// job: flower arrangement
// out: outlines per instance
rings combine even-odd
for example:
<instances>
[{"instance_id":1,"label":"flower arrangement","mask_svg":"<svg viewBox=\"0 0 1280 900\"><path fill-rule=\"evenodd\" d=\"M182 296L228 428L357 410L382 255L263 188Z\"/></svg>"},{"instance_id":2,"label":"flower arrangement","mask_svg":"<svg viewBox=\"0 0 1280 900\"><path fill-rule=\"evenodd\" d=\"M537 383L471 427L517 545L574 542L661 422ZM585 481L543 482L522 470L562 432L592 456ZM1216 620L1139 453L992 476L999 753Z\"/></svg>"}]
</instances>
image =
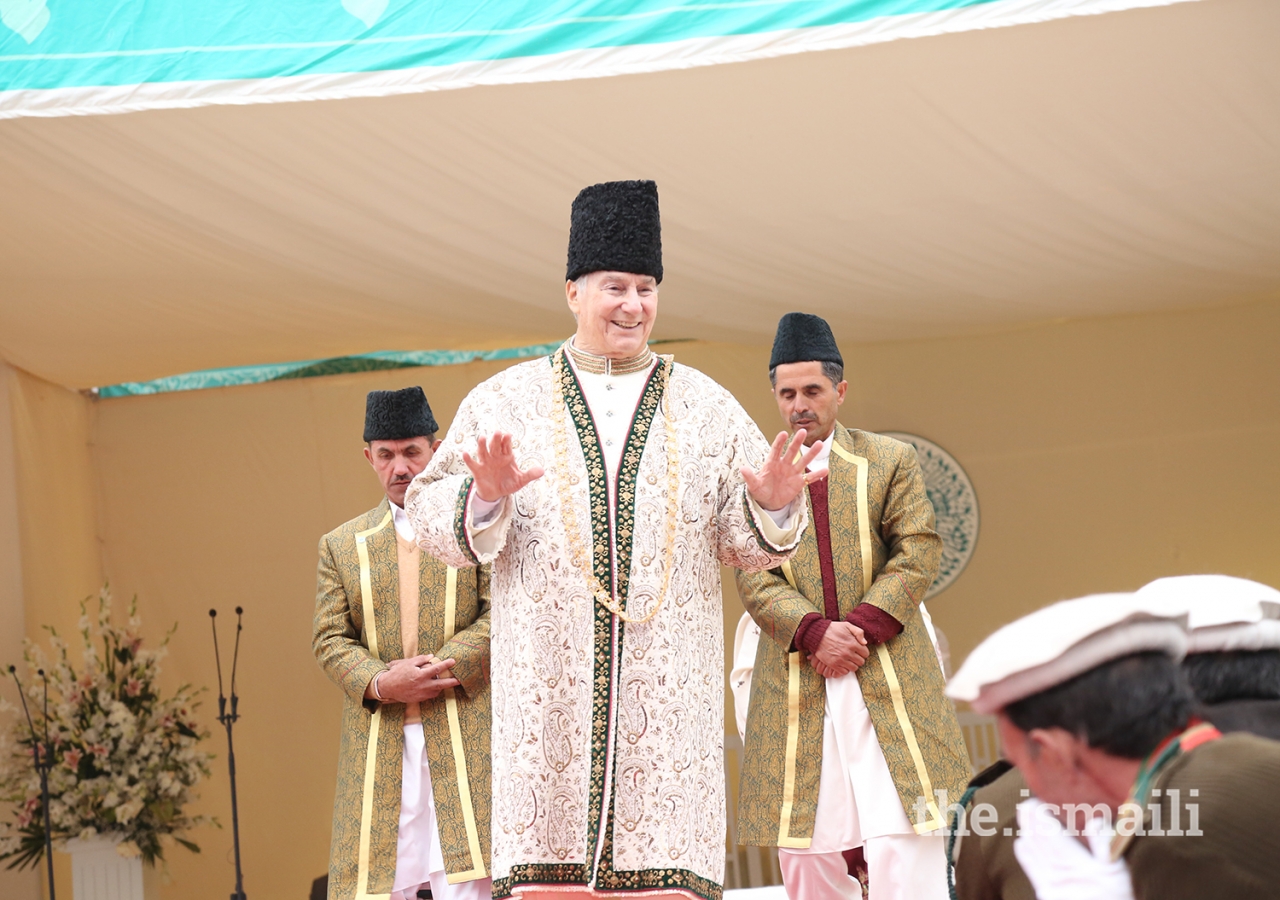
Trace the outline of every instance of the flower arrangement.
<instances>
[{"instance_id":1,"label":"flower arrangement","mask_svg":"<svg viewBox=\"0 0 1280 900\"><path fill-rule=\"evenodd\" d=\"M78 673L69 658L67 643L49 628L52 659L38 646L28 642L24 656L29 675L24 685L39 742L44 745L46 727L53 765L49 775L49 829L55 842L98 836L116 840L118 853L154 865L175 842L197 853L200 848L182 835L211 819L183 813L200 778L208 776L212 755L199 750L199 742L208 736L192 717L199 692L184 684L169 699L161 698L158 682L159 660L166 654L172 628L156 650L143 649L135 600L129 606L127 627L113 625L111 592L105 586L99 595L96 621L89 619L89 598L82 602L79 631L83 646L83 668ZM9 869L39 862L45 851L44 818L39 776L33 764L34 746L25 718L20 717L6 735L0 735L0 802L14 804L12 818L0 821L0 860L9 859ZM44 682L33 675L42 668L48 678L47 713Z\"/></svg>"}]
</instances>

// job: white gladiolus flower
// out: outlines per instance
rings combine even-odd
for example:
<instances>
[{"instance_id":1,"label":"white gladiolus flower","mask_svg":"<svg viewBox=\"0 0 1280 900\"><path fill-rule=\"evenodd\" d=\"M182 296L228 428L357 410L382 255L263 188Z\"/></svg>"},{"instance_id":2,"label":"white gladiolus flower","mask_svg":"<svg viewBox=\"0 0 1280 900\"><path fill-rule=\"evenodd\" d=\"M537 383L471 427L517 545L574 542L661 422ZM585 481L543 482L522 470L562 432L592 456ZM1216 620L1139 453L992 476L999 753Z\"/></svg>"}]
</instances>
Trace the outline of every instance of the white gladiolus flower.
<instances>
[{"instance_id":1,"label":"white gladiolus flower","mask_svg":"<svg viewBox=\"0 0 1280 900\"><path fill-rule=\"evenodd\" d=\"M197 729L188 712L198 707L196 692L187 686L167 698L159 698L159 662L167 648L143 649L139 632L141 625L132 607L127 628L112 625L110 595L104 588L95 617L83 606L79 630L84 667L77 673L64 639L53 633L48 643L51 653L29 642L25 656L29 670L44 669L48 676L48 713L45 719L43 685L32 682L26 691L41 734L46 729L54 749L54 766L49 775L49 816L54 840L60 845L69 838L102 835L118 840L117 851L153 864L175 843L174 838L208 821L207 817L187 815L181 808L193 797L189 789L207 775L212 755L199 750L200 737L180 733L178 729ZM7 805L14 810L8 818L0 818L0 860L18 853L43 852L43 835L21 830L41 817L40 781L33 768L30 747L20 744L25 727L0 736L0 811ZM165 809L163 822L156 817L155 809ZM0 702L0 712L13 709Z\"/></svg>"}]
</instances>

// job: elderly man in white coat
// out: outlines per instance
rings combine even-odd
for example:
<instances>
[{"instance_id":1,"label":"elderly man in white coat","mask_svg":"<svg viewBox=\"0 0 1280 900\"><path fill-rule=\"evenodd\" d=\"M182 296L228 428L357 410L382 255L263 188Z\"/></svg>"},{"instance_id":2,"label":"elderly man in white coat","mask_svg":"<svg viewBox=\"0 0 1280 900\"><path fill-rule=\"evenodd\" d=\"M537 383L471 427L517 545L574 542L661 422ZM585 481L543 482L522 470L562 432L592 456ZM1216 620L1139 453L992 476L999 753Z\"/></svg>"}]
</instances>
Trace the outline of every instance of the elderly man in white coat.
<instances>
[{"instance_id":1,"label":"elderly man in white coat","mask_svg":"<svg viewBox=\"0 0 1280 900\"><path fill-rule=\"evenodd\" d=\"M578 331L552 356L515 366L481 384L464 400L437 458L412 484L406 503L424 548L457 566L493 563L493 897L674 896L720 898L724 864L722 564L752 570L778 566L792 554L807 522L807 506L798 501L813 453L797 454L804 437L779 434L771 448L734 397L708 377L649 350L662 271L657 188L651 181L596 184L580 192L573 205L565 294Z\"/></svg>"}]
</instances>

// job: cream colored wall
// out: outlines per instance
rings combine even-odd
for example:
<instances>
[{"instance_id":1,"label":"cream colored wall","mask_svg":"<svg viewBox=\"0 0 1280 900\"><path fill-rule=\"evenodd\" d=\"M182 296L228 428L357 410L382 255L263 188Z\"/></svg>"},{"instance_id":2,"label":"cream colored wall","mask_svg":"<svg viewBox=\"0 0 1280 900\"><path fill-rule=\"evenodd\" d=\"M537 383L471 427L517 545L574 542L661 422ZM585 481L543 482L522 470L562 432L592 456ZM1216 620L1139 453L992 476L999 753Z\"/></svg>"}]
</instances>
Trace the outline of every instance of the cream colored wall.
<instances>
[{"instance_id":1,"label":"cream colored wall","mask_svg":"<svg viewBox=\"0 0 1280 900\"><path fill-rule=\"evenodd\" d=\"M49 625L65 636L74 636L81 599L96 593L103 583L102 548L97 519L98 504L93 469L93 421L97 409L87 397L17 370L11 402L20 522L22 572L27 636L36 640Z\"/></svg>"},{"instance_id":2,"label":"cream colored wall","mask_svg":"<svg viewBox=\"0 0 1280 900\"><path fill-rule=\"evenodd\" d=\"M123 598L137 592L149 635L180 622L165 678L215 686L206 610L247 609L240 690L245 717L237 733L247 891L252 897L301 898L325 865L336 756L339 693L316 668L309 649L316 543L320 534L377 503L378 487L359 450L365 391L423 383L444 426L467 388L502 367L498 364L371 373L91 403L28 378L15 412L27 449L17 454L22 520L27 625L73 619L75 603L104 572ZM953 587L930 603L936 620L949 634L957 661L995 626L1048 601L1092 591L1132 588L1160 574L1220 570L1280 584L1275 505L1280 496L1280 302L1211 311L1064 323L1007 334L858 346L855 335L840 334L852 386L842 419L851 426L919 433L953 453L975 482L983 525L973 561ZM219 899L232 889L225 749L216 736L209 746L220 754L200 805L228 826L194 835L205 853L174 851L165 898ZM729 386L770 435L780 426L767 389L767 348L688 343L662 347ZM742 608L729 587L725 599L727 639Z\"/></svg>"},{"instance_id":3,"label":"cream colored wall","mask_svg":"<svg viewBox=\"0 0 1280 900\"><path fill-rule=\"evenodd\" d=\"M1134 589L1158 576L1199 572L1224 572L1280 586L1280 516L1280 302L1214 310L1066 323L1012 333L943 341L873 345L850 354L857 385L845 419L869 429L915 432L943 446L961 462L975 485L983 521L973 561L953 586L930 602L930 611L949 636L956 663L997 625L1051 601L1093 592Z\"/></svg>"},{"instance_id":4,"label":"cream colored wall","mask_svg":"<svg viewBox=\"0 0 1280 900\"><path fill-rule=\"evenodd\" d=\"M4 676L0 688L0 696L16 705L18 701L17 691L8 677L7 666L21 663L26 619L23 596L22 562L16 452L11 398L17 391L18 371L0 361L0 620L6 624L0 631L0 675ZM39 874L31 869L22 872L0 869L0 896L12 900L32 900L39 895Z\"/></svg>"},{"instance_id":5,"label":"cream colored wall","mask_svg":"<svg viewBox=\"0 0 1280 900\"><path fill-rule=\"evenodd\" d=\"M97 593L104 580L92 447L95 407L84 395L44 381L20 370L11 370L9 398L13 456L17 477L16 491L25 635L31 640L44 641L46 625L67 638L74 638L81 600ZM71 893L69 859L63 854L55 854L55 874L58 891L66 897Z\"/></svg>"}]
</instances>

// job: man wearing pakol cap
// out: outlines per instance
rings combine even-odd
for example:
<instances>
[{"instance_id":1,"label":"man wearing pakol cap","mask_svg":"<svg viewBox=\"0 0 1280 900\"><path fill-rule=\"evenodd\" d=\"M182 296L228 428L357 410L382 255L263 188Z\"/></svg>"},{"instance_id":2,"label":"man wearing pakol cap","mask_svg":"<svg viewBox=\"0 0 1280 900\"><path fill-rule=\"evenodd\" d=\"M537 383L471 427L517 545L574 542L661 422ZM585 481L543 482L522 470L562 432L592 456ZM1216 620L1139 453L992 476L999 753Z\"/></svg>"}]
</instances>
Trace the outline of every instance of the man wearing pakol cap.
<instances>
[{"instance_id":1,"label":"man wearing pakol cap","mask_svg":"<svg viewBox=\"0 0 1280 900\"><path fill-rule=\"evenodd\" d=\"M801 495L805 462L780 434L771 448L736 400L709 377L648 349L663 274L657 189L651 181L627 181L588 186L573 202L566 279L567 302L577 321L576 334L551 356L515 366L479 385L464 401L437 458L409 489L407 507L424 548L457 566L493 563L494 829L494 896L721 896L725 856L723 741L724 649L720 565L754 569L776 566L791 555L808 519Z\"/></svg>"},{"instance_id":2,"label":"man wearing pakol cap","mask_svg":"<svg viewBox=\"0 0 1280 900\"><path fill-rule=\"evenodd\" d=\"M1280 878L1280 858L1275 854L1274 811L1280 804L1280 744L1247 734L1223 734L1192 715L1194 702L1178 665L1188 646L1186 614L1149 595L1110 594L1054 604L1002 628L975 649L950 684L947 693L981 713L996 713L1004 753L1020 770L1034 796L1020 803L1014 853L1041 900L1089 897L1098 900L1173 900L1210 897L1250 900L1275 897Z\"/></svg>"},{"instance_id":3,"label":"man wearing pakol cap","mask_svg":"<svg viewBox=\"0 0 1280 900\"><path fill-rule=\"evenodd\" d=\"M953 708L944 695L944 679L921 602L940 565L941 542L914 449L901 441L840 425L836 415L846 393L842 357L827 322L813 314L789 313L780 320L770 362L770 379L782 418L818 453L808 465L816 479L807 484L813 522L793 560L768 570L738 573L738 592L760 630L748 709L738 825L743 843L779 847L779 861L788 894L794 900L861 897L861 887L848 873L846 854L863 846L871 900L947 898L943 808L960 793L970 774L967 752Z\"/></svg>"},{"instance_id":4,"label":"man wearing pakol cap","mask_svg":"<svg viewBox=\"0 0 1280 900\"><path fill-rule=\"evenodd\" d=\"M1138 595L1188 612L1189 645L1182 667L1198 703L1197 713L1223 732L1243 731L1273 739L1280 739L1280 591L1255 581L1224 575L1187 575L1159 579L1138 590Z\"/></svg>"},{"instance_id":5,"label":"man wearing pakol cap","mask_svg":"<svg viewBox=\"0 0 1280 900\"><path fill-rule=\"evenodd\" d=\"M332 832L328 897L332 900L392 899L476 900L489 897L489 606L487 569L454 569L420 550L402 505L412 477L424 469L438 446L436 423L420 386L397 391L373 391L367 397L364 452L386 493L379 505L321 538L313 648L321 668L345 693L338 781Z\"/></svg>"}]
</instances>

